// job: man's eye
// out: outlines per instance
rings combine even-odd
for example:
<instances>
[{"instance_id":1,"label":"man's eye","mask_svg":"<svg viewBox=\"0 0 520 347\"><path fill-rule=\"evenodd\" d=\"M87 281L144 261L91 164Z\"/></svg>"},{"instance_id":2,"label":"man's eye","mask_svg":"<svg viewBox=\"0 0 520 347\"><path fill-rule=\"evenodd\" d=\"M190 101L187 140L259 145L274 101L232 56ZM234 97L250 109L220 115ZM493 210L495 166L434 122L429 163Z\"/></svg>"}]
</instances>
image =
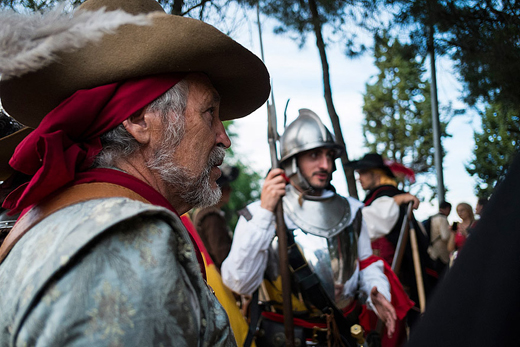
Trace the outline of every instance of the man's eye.
<instances>
[{"instance_id":1,"label":"man's eye","mask_svg":"<svg viewBox=\"0 0 520 347\"><path fill-rule=\"evenodd\" d=\"M210 123L212 123L214 118L215 110L214 106L204 111L204 113L203 113L206 120Z\"/></svg>"}]
</instances>

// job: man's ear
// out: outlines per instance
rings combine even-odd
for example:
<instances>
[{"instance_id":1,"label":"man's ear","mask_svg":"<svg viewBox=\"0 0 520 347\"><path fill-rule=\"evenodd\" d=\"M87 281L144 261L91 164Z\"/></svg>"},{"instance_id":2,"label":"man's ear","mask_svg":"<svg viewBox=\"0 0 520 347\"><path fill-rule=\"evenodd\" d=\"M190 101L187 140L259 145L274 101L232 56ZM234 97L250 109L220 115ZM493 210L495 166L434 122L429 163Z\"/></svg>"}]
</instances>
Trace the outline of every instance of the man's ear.
<instances>
[{"instance_id":1,"label":"man's ear","mask_svg":"<svg viewBox=\"0 0 520 347\"><path fill-rule=\"evenodd\" d=\"M152 128L151 119L154 115L150 113L146 112L146 108L138 112L137 112L132 115L122 123L126 130L130 134L141 144L149 144L151 137L151 132Z\"/></svg>"}]
</instances>

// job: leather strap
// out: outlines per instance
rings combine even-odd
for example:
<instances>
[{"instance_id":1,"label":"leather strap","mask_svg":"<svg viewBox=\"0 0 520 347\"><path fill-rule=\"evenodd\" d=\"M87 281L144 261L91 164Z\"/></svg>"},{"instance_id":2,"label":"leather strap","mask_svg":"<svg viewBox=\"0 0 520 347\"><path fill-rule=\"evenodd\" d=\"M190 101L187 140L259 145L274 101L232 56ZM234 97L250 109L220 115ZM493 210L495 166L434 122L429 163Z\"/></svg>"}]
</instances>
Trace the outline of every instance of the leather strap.
<instances>
[{"instance_id":1,"label":"leather strap","mask_svg":"<svg viewBox=\"0 0 520 347\"><path fill-rule=\"evenodd\" d=\"M262 313L260 309L259 302L259 289L257 288L253 294L250 305L250 320L248 332L246 338L244 342L243 347L250 347L256 334L256 332L261 314Z\"/></svg>"},{"instance_id":2,"label":"leather strap","mask_svg":"<svg viewBox=\"0 0 520 347\"><path fill-rule=\"evenodd\" d=\"M20 218L13 227L0 247L0 265L14 246L31 228L50 215L66 207L82 202L90 200L113 197L124 197L146 203L150 202L133 191L120 185L102 182L96 182L94 183L86 183L72 186L61 191L50 199L35 206Z\"/></svg>"}]
</instances>

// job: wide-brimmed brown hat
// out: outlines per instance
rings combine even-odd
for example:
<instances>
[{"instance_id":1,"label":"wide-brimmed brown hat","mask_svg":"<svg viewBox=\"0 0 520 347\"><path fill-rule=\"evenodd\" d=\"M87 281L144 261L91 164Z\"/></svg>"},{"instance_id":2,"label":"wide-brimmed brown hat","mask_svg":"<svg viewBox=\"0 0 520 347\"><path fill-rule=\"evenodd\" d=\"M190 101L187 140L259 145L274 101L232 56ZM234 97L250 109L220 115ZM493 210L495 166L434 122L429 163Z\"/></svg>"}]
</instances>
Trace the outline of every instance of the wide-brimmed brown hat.
<instances>
[{"instance_id":1,"label":"wide-brimmed brown hat","mask_svg":"<svg viewBox=\"0 0 520 347\"><path fill-rule=\"evenodd\" d=\"M121 9L132 14L148 13L155 12L152 25L147 26L125 25L116 30L114 34L106 34L100 42L91 44L71 53L58 53L57 61L40 70L0 82L0 97L4 108L15 119L25 125L36 128L44 116L78 90L91 88L132 78L172 72L201 72L206 74L221 96L220 116L223 121L246 116L261 106L268 97L270 90L269 75L265 66L257 56L212 26L198 20L167 14L155 0L87 0L79 9L93 11L105 7L107 11Z\"/></svg>"}]
</instances>

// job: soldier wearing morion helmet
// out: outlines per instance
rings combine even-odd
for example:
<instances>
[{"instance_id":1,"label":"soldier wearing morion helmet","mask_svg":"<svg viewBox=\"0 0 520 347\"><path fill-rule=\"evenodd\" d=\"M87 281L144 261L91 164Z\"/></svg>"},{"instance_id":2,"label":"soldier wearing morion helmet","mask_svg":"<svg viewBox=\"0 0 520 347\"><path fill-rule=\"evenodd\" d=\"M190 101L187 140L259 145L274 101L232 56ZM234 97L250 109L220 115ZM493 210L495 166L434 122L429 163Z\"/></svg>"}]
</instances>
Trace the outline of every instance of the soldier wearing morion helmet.
<instances>
[{"instance_id":1,"label":"soldier wearing morion helmet","mask_svg":"<svg viewBox=\"0 0 520 347\"><path fill-rule=\"evenodd\" d=\"M354 198L338 196L330 183L332 173L335 169L334 160L345 150L335 142L334 138L315 113L307 109L301 109L296 120L287 127L281 139L281 169L272 169L267 176L262 191L260 200L251 204L242 212L236 228L230 254L221 267L223 280L232 290L241 294L251 294L257 290L265 278L265 286L276 313L265 313L262 330L272 330L273 320L280 320L281 309L280 280L278 272L277 243L275 236L275 218L273 212L278 201L282 198L288 234L289 264L294 281L293 290L293 315L306 321L318 322L327 310L344 317L338 327L343 338L348 338L350 325L358 320L360 303L364 303L369 309L377 312L386 325L388 335L392 335L397 314L390 301L403 299L408 304L406 296L394 297L381 260L373 258L367 231L360 212L363 204ZM303 323L295 331L296 338L305 341L311 334ZM275 334L266 334L263 338L257 340L257 345L275 345L274 341L268 339ZM300 268L297 261L290 260L294 257L309 265ZM317 343L328 343L322 340Z\"/></svg>"}]
</instances>

